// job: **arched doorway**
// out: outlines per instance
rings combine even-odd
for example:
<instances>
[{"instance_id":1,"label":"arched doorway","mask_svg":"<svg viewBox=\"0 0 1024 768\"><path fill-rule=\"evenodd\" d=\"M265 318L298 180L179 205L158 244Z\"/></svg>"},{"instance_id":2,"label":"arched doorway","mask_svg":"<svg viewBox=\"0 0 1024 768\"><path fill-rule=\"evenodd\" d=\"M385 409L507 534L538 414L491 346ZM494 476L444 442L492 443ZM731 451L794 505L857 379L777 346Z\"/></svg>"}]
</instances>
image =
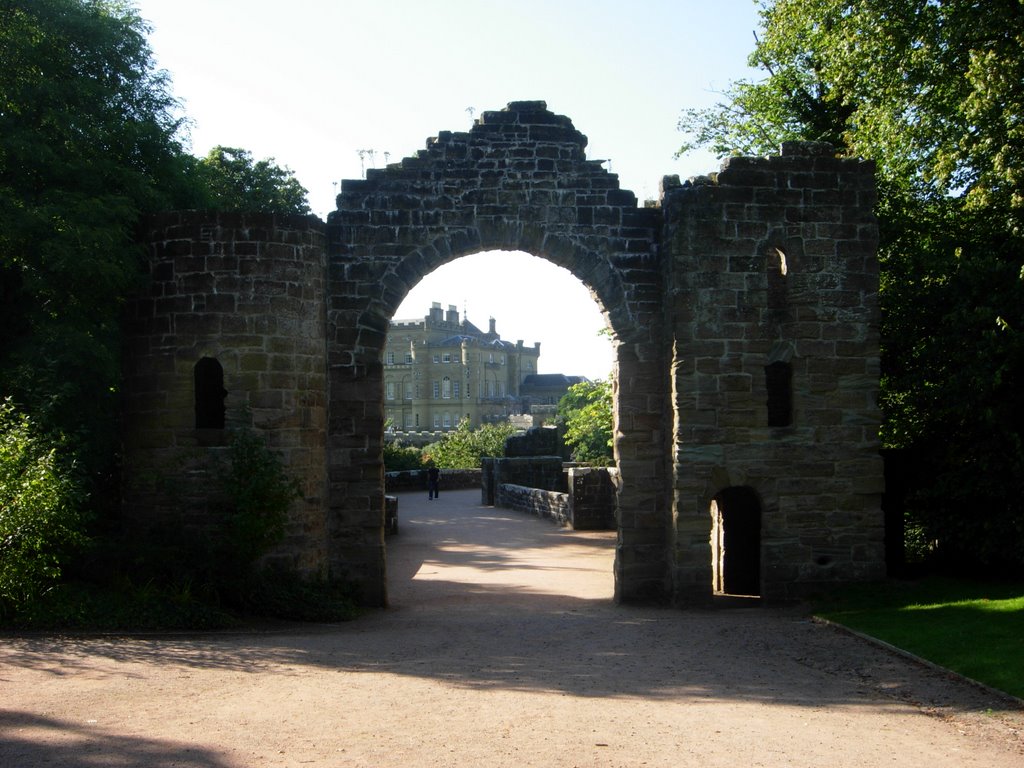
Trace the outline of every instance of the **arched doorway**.
<instances>
[{"instance_id":1,"label":"arched doorway","mask_svg":"<svg viewBox=\"0 0 1024 768\"><path fill-rule=\"evenodd\" d=\"M499 112L485 112L468 133L440 133L423 151L385 169L369 171L365 180L344 181L336 210L329 217L328 353L330 370L329 487L331 523L344 547L335 550L332 568L361 582L366 602L386 604L386 563L380 524L383 506L383 349L390 320L411 288L436 268L458 258L483 251L524 251L568 270L587 287L602 310L615 344L615 454L621 475L617 515L619 530L615 571L618 600L664 599L666 595L666 440L667 380L660 318L661 273L656 255L661 214L638 206L634 194L618 188L618 178L584 155L587 139L564 117L550 113L543 102L516 102Z\"/></svg>"},{"instance_id":2,"label":"arched doorway","mask_svg":"<svg viewBox=\"0 0 1024 768\"><path fill-rule=\"evenodd\" d=\"M205 354L221 358L234 402L246 404L304 482L305 496L278 554L299 571L352 581L366 604L387 604L383 490L384 348L390 320L413 285L441 265L480 251L524 251L563 267L589 288L615 338L614 447L621 480L616 496L615 596L621 601L705 602L712 582L708 506L719 489L742 483L756 489L763 505L760 594L769 599L799 597L823 582L863 581L884 576L884 525L879 503L884 481L878 447L878 272L872 167L819 144L785 143L778 158L730 158L718 175L681 182L666 176L658 206L644 207L585 151L586 137L540 102L518 102L499 112L486 112L468 133L441 133L416 155L344 185L326 227L309 217L171 212L148 222L144 239L152 254L152 292L133 304L125 332L126 488L205 437L195 410L196 359ZM150 484L124 493L137 520L158 518L163 500Z\"/></svg>"},{"instance_id":3,"label":"arched doorway","mask_svg":"<svg viewBox=\"0 0 1024 768\"><path fill-rule=\"evenodd\" d=\"M713 592L717 595L759 596L761 592L761 503L757 494L751 487L735 486L721 490L711 502L712 529L711 539Z\"/></svg>"}]
</instances>

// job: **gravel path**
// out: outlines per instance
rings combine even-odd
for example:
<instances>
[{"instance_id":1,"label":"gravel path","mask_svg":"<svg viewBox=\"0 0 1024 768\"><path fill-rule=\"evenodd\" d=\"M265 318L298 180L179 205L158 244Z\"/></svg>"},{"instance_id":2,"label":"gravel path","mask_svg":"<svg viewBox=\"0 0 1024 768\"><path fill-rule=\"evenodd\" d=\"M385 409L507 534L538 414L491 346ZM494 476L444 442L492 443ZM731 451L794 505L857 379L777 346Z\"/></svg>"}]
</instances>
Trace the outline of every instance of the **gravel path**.
<instances>
[{"instance_id":1,"label":"gravel path","mask_svg":"<svg viewBox=\"0 0 1024 768\"><path fill-rule=\"evenodd\" d=\"M114 638L0 637L0 766L7 768L128 766L206 768L257 766L783 766L1019 768L1024 764L1024 714L1012 703L811 620L798 609L742 608L692 611L614 606L611 600L614 534L570 532L510 511L479 507L479 491L461 491L428 502L423 493L399 497L400 534L388 539L392 607L343 625L302 626L248 634Z\"/></svg>"}]
</instances>

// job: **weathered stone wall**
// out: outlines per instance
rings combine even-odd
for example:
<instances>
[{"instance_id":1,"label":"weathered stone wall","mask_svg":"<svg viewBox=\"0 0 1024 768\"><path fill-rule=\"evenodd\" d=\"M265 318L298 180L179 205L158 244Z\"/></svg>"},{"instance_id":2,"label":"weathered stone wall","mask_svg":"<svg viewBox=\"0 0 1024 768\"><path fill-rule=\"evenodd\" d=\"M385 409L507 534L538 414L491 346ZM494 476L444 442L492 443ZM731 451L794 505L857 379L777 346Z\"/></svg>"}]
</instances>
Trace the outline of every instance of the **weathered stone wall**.
<instances>
[{"instance_id":1,"label":"weathered stone wall","mask_svg":"<svg viewBox=\"0 0 1024 768\"><path fill-rule=\"evenodd\" d=\"M152 279L147 293L129 307L125 363L125 516L129 524L146 524L188 508L196 526L207 513L196 457L223 450L223 430L197 429L193 372L198 360L214 357L223 367L228 426L250 423L284 453L289 470L303 478L305 498L292 512L288 540L275 555L301 571L325 570L358 583L365 603L386 605L382 358L389 322L408 291L432 270L461 256L483 251L524 250L566 268L589 288L612 330L616 361L613 392L617 544L615 566L616 599L696 602L711 597L715 570L726 573L717 526L730 525L726 499L758 499L757 522L753 587L769 598L796 597L824 583L872 579L883 576L882 465L878 452L878 279L873 170L869 163L836 159L824 145L786 145L778 158L731 158L716 177L666 185L660 208L643 208L599 162L585 159L586 137L540 102L516 102L499 112L486 112L467 133L442 133L417 155L344 184L326 229L315 219L170 213L149 223L142 239L150 248ZM503 480L486 481L485 500Z\"/></svg>"},{"instance_id":2,"label":"weathered stone wall","mask_svg":"<svg viewBox=\"0 0 1024 768\"><path fill-rule=\"evenodd\" d=\"M404 470L385 473L385 488L388 493L402 491L427 490L427 470ZM481 487L481 469L441 469L439 480L439 490L467 489Z\"/></svg>"},{"instance_id":3,"label":"weathered stone wall","mask_svg":"<svg viewBox=\"0 0 1024 768\"><path fill-rule=\"evenodd\" d=\"M175 522L191 528L207 525L210 513L209 459L224 455L231 428L250 427L267 438L269 446L281 454L287 471L302 481L303 498L293 505L285 541L271 557L302 573L325 569L327 380L325 335L326 269L323 224L316 218L186 212L156 216L145 223L141 239L149 248L149 280L143 294L128 304L125 322L123 439L125 468L124 517L129 527L146 528L161 522ZM194 374L195 365L203 358L216 359L223 370L225 429L197 429Z\"/></svg>"},{"instance_id":4,"label":"weathered stone wall","mask_svg":"<svg viewBox=\"0 0 1024 768\"><path fill-rule=\"evenodd\" d=\"M567 492L566 474L563 470L563 464L560 456L521 456L510 458L506 457L495 459L488 465L493 476L491 482L495 488L504 483L508 483L557 492Z\"/></svg>"},{"instance_id":5,"label":"weathered stone wall","mask_svg":"<svg viewBox=\"0 0 1024 768\"><path fill-rule=\"evenodd\" d=\"M503 483L498 486L497 493L496 506L510 509L535 515L542 518L550 519L558 525L566 526L570 524L569 507L569 493L551 491L508 483Z\"/></svg>"},{"instance_id":6,"label":"weathered stone wall","mask_svg":"<svg viewBox=\"0 0 1024 768\"><path fill-rule=\"evenodd\" d=\"M615 504L618 481L618 471L612 468L590 467L570 467L567 471L567 478L569 493L569 525L576 530L603 530L616 528Z\"/></svg>"},{"instance_id":7,"label":"weathered stone wall","mask_svg":"<svg viewBox=\"0 0 1024 768\"><path fill-rule=\"evenodd\" d=\"M619 492L620 532L616 561L618 593L621 599L664 598L668 582L664 545L665 518L668 511L665 418L667 403L662 325L662 275L655 247L661 226L660 211L638 207L635 194L619 188L618 179L585 154L587 140L566 117L550 113L543 102L514 102L502 111L484 112L468 132L441 132L418 154L382 169L367 170L366 180L343 181L336 209L328 218L330 411L329 474L334 562L349 564L384 602L384 543L378 531L382 482L381 441L383 423L382 354L389 322L404 297L427 273L461 256L488 251L523 250L569 270L587 286L602 308L613 335L617 361L614 398L617 415L616 455L624 480Z\"/></svg>"},{"instance_id":8,"label":"weathered stone wall","mask_svg":"<svg viewBox=\"0 0 1024 768\"><path fill-rule=\"evenodd\" d=\"M550 456L557 455L567 459L567 451L557 429L546 427L529 428L525 433L510 436L504 441L505 457L544 456Z\"/></svg>"},{"instance_id":9,"label":"weathered stone wall","mask_svg":"<svg viewBox=\"0 0 1024 768\"><path fill-rule=\"evenodd\" d=\"M711 579L711 501L727 487L753 488L761 500L761 590L766 597L794 598L824 582L863 580L883 577L882 470L878 439L879 319L873 167L870 163L837 159L827 145L785 144L780 158L730 158L717 176L665 189L663 255L666 285L665 326L670 329L673 426L673 537L670 560L675 600L691 601L706 597ZM766 367L781 362L791 370L789 424L771 424Z\"/></svg>"}]
</instances>

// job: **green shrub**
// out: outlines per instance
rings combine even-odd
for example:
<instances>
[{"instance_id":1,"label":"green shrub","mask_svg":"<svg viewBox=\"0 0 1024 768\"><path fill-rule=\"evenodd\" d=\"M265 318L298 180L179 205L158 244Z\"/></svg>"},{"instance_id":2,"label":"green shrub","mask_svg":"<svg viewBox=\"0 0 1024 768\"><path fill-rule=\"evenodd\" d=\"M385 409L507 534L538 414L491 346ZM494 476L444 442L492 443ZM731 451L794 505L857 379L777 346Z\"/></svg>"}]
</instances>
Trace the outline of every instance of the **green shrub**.
<instances>
[{"instance_id":1,"label":"green shrub","mask_svg":"<svg viewBox=\"0 0 1024 768\"><path fill-rule=\"evenodd\" d=\"M404 446L398 441L385 442L383 449L383 458L386 471L399 471L421 469L423 465L422 458L422 453L420 449L412 446Z\"/></svg>"},{"instance_id":2,"label":"green shrub","mask_svg":"<svg viewBox=\"0 0 1024 768\"><path fill-rule=\"evenodd\" d=\"M613 414L611 384L605 381L579 383L571 386L558 405L557 423L564 428L564 441L572 449L574 461L604 466L613 464Z\"/></svg>"},{"instance_id":3,"label":"green shrub","mask_svg":"<svg viewBox=\"0 0 1024 768\"><path fill-rule=\"evenodd\" d=\"M105 584L71 582L58 584L14 616L10 624L20 628L39 630L129 631L186 629L195 630L226 629L237 625L240 620L214 602L196 595L189 584L169 585L151 581L136 582L123 577Z\"/></svg>"},{"instance_id":4,"label":"green shrub","mask_svg":"<svg viewBox=\"0 0 1024 768\"><path fill-rule=\"evenodd\" d=\"M69 554L84 541L82 505L84 500L83 483L72 458L62 454L62 443L36 433L29 417L18 413L9 399L0 404L0 617L15 613L34 600L60 578L62 565Z\"/></svg>"},{"instance_id":5,"label":"green shrub","mask_svg":"<svg viewBox=\"0 0 1024 768\"><path fill-rule=\"evenodd\" d=\"M351 584L319 578L306 578L274 568L266 568L251 574L237 583L228 600L232 608L250 616L302 621L332 622L352 620L356 615L357 609Z\"/></svg>"},{"instance_id":6,"label":"green shrub","mask_svg":"<svg viewBox=\"0 0 1024 768\"><path fill-rule=\"evenodd\" d=\"M279 456L267 446L262 437L247 429L234 431L230 444L228 462L217 471L220 490L227 504L228 520L223 536L225 555L239 566L249 567L272 546L283 540L288 511L292 503L302 495L299 482L287 474Z\"/></svg>"},{"instance_id":7,"label":"green shrub","mask_svg":"<svg viewBox=\"0 0 1024 768\"><path fill-rule=\"evenodd\" d=\"M492 457L504 457L504 441L519 431L513 424L505 423L483 425L475 430L471 429L468 420L464 419L454 431L446 433L439 441L423 449L423 464L433 463L440 469L469 469L481 467L481 458L485 456Z\"/></svg>"}]
</instances>

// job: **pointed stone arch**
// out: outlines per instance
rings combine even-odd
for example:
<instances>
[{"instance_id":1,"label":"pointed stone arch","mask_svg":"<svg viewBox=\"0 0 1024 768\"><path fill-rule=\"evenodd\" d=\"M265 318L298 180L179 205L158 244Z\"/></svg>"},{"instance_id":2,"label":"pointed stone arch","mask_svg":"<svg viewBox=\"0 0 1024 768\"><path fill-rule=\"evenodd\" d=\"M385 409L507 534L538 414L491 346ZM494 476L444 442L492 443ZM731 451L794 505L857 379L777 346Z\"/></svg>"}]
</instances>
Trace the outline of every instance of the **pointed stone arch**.
<instances>
[{"instance_id":1,"label":"pointed stone arch","mask_svg":"<svg viewBox=\"0 0 1024 768\"><path fill-rule=\"evenodd\" d=\"M343 182L336 209L329 217L328 357L331 373L329 446L330 518L345 546L332 563L332 570L360 575L370 602L385 603L385 564L379 517L383 504L382 460L383 398L365 395L381 391L383 349L389 321L410 289L432 270L459 257L486 251L524 251L568 270L590 290L610 326L616 351L615 451L622 478L618 499L619 538L615 570L617 596L624 600L665 598L666 436L662 426L668 399L659 313L662 293L658 248L661 220L658 211L639 207L634 193L619 188L617 177L584 154L587 140L566 117L550 113L543 102L513 102L503 111L485 112L467 133L445 132L428 141L426 149L384 169L367 171L367 179ZM355 388L365 396L352 399Z\"/></svg>"}]
</instances>

